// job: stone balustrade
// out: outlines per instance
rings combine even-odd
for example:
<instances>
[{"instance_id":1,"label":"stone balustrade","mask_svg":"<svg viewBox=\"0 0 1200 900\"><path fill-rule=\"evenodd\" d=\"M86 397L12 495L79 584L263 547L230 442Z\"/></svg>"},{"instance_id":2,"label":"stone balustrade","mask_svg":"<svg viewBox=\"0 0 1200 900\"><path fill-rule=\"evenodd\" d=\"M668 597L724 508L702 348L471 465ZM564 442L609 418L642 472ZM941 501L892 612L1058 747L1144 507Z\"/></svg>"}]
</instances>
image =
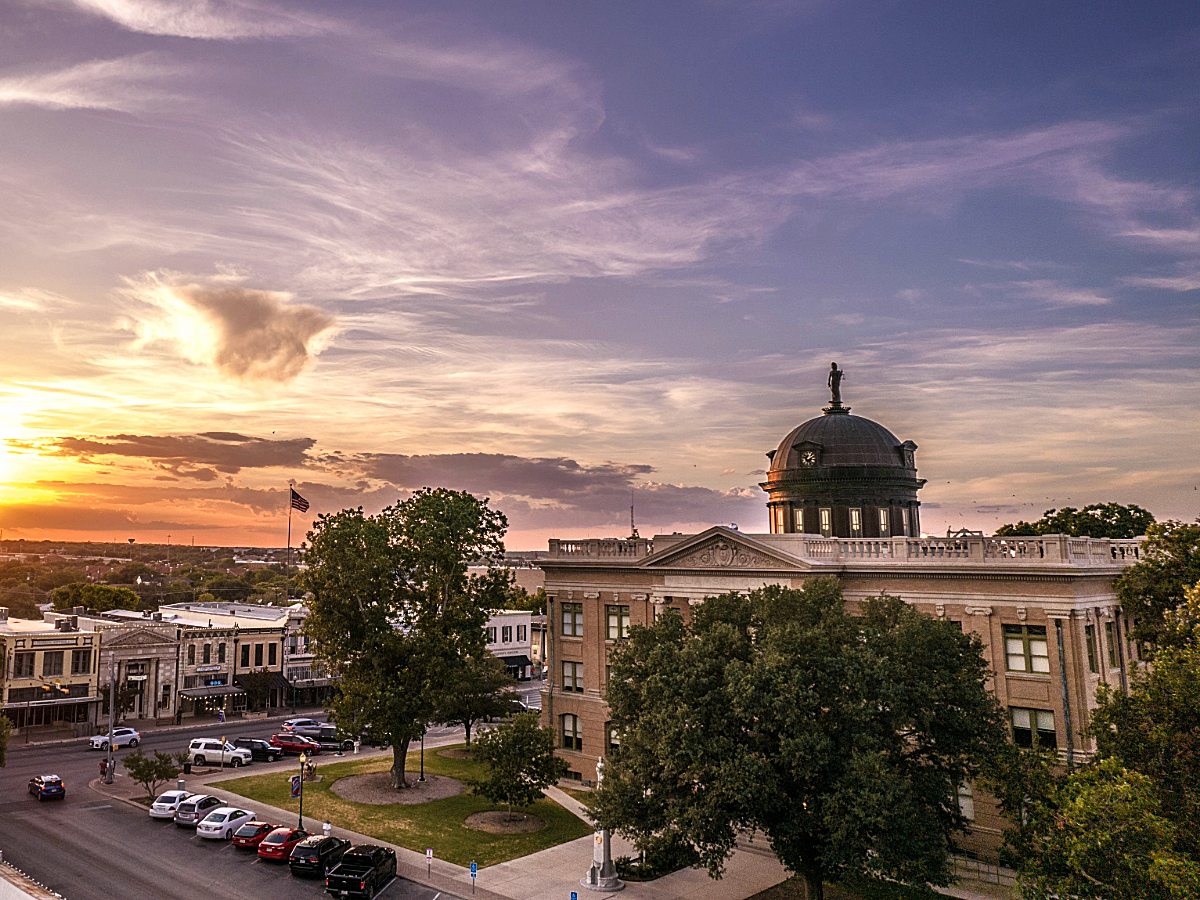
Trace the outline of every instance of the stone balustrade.
<instances>
[{"instance_id":1,"label":"stone balustrade","mask_svg":"<svg viewBox=\"0 0 1200 900\"><path fill-rule=\"evenodd\" d=\"M747 536L782 554L817 563L879 562L944 564L954 560L993 565L1124 566L1140 560L1142 539L1108 539L1078 538L1062 535L999 537L995 536L860 538L828 538L805 534L776 534ZM550 540L548 558L554 559L603 562L638 561L653 554L653 541L649 539L624 539Z\"/></svg>"}]
</instances>

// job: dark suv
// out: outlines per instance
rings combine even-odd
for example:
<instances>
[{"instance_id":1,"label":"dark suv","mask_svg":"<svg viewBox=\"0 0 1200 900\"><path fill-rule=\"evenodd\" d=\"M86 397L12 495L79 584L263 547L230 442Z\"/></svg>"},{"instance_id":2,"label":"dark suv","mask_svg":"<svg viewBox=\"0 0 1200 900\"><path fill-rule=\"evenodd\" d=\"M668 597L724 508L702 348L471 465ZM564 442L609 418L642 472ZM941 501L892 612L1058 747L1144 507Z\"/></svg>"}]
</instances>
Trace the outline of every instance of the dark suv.
<instances>
[{"instance_id":1,"label":"dark suv","mask_svg":"<svg viewBox=\"0 0 1200 900\"><path fill-rule=\"evenodd\" d=\"M234 743L236 747L249 750L253 760L260 761L273 762L284 755L281 749L273 746L265 740L245 738L237 738Z\"/></svg>"},{"instance_id":2,"label":"dark suv","mask_svg":"<svg viewBox=\"0 0 1200 900\"><path fill-rule=\"evenodd\" d=\"M318 733L307 735L312 739L318 742L323 750L352 750L355 742L351 739L338 738L336 726L326 725L321 727Z\"/></svg>"},{"instance_id":3,"label":"dark suv","mask_svg":"<svg viewBox=\"0 0 1200 900\"><path fill-rule=\"evenodd\" d=\"M307 837L294 847L290 854L288 861L290 870L293 875L314 875L324 878L329 869L337 864L350 846L350 841L332 837L318 836Z\"/></svg>"}]
</instances>

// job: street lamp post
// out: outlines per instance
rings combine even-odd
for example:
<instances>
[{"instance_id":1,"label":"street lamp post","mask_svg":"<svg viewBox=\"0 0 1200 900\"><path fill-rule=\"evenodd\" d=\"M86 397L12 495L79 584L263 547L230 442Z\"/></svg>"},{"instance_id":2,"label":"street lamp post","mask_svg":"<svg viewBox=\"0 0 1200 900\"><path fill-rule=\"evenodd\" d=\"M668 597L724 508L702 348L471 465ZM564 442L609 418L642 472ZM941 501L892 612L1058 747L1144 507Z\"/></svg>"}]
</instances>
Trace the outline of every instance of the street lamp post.
<instances>
[{"instance_id":1,"label":"street lamp post","mask_svg":"<svg viewBox=\"0 0 1200 900\"><path fill-rule=\"evenodd\" d=\"M110 672L109 723L107 747L107 761L104 782L109 785L113 784L113 765L114 761L113 750L115 723L115 654L110 650Z\"/></svg>"},{"instance_id":2,"label":"street lamp post","mask_svg":"<svg viewBox=\"0 0 1200 900\"><path fill-rule=\"evenodd\" d=\"M424 732L422 732L420 739L420 747L421 751L420 756L420 775L418 779L418 783L425 783L426 779L425 779L423 762L424 758Z\"/></svg>"},{"instance_id":3,"label":"street lamp post","mask_svg":"<svg viewBox=\"0 0 1200 900\"><path fill-rule=\"evenodd\" d=\"M300 784L299 807L299 815L298 828L303 831L303 802L304 784L305 768L308 758L306 754L302 752L299 756L300 770Z\"/></svg>"}]
</instances>

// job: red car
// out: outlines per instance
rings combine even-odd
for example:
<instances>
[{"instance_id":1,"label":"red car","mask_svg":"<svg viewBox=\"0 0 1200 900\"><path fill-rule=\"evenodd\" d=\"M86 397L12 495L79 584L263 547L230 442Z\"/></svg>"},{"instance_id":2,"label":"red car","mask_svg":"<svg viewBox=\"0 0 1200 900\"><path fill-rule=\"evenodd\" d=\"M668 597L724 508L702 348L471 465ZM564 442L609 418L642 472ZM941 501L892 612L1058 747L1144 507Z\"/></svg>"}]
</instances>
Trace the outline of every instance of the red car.
<instances>
[{"instance_id":1,"label":"red car","mask_svg":"<svg viewBox=\"0 0 1200 900\"><path fill-rule=\"evenodd\" d=\"M244 824L235 832L231 842L234 846L246 848L256 848L266 836L282 826L258 821L253 821Z\"/></svg>"},{"instance_id":2,"label":"red car","mask_svg":"<svg viewBox=\"0 0 1200 900\"><path fill-rule=\"evenodd\" d=\"M317 741L303 736L291 733L280 733L275 735L268 741L271 745L278 748L285 754L297 754L304 753L310 756L319 755L321 748Z\"/></svg>"},{"instance_id":3,"label":"red car","mask_svg":"<svg viewBox=\"0 0 1200 900\"><path fill-rule=\"evenodd\" d=\"M258 856L263 859L286 861L294 847L310 835L306 832L300 829L285 827L278 827L267 835L258 845Z\"/></svg>"}]
</instances>

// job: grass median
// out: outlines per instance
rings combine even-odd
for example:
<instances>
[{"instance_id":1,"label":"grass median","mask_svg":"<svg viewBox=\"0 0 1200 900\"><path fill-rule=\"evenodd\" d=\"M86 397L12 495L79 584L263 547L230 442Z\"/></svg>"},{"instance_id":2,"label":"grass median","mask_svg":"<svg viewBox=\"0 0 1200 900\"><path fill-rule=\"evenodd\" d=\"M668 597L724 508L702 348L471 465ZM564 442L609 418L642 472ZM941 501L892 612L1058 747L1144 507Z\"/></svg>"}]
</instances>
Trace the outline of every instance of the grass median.
<instances>
[{"instance_id":1,"label":"grass median","mask_svg":"<svg viewBox=\"0 0 1200 900\"><path fill-rule=\"evenodd\" d=\"M388 771L391 765L391 756L326 764L321 756L316 759L322 781L304 783L304 819L331 823L421 853L431 846L438 858L464 867L474 861L483 867L521 857L590 834L592 829L572 813L546 798L540 800L527 811L547 824L541 831L524 834L492 834L468 829L463 822L475 813L504 809L485 799L468 793L415 805L373 805L354 802L335 795L329 788L342 777ZM300 803L290 797L290 770L220 782L219 786L246 798L298 813ZM434 749L425 751L425 773L450 777L463 781L483 776L485 766L472 760L440 757ZM407 771L414 774L419 768L419 751L408 755Z\"/></svg>"}]
</instances>

